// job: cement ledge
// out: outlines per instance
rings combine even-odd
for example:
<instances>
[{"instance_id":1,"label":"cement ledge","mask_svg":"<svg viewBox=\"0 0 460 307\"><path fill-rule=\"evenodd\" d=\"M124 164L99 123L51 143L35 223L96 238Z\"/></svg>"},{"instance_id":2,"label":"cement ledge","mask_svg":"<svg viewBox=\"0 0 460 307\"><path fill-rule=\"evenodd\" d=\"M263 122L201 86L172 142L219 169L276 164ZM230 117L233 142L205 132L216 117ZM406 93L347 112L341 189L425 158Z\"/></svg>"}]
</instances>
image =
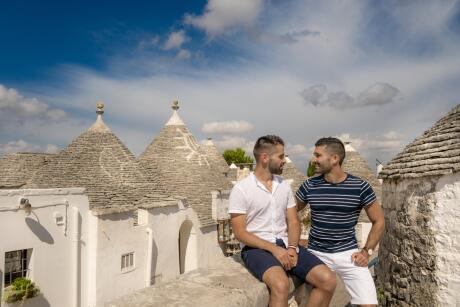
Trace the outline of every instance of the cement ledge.
<instances>
[{"instance_id":1,"label":"cement ledge","mask_svg":"<svg viewBox=\"0 0 460 307\"><path fill-rule=\"evenodd\" d=\"M239 257L229 258L222 259L218 266L208 268L195 270L182 275L176 279L145 288L128 295L119 298L105 304L106 307L142 307L154 306L189 307L204 306L237 307L265 307L268 305L269 293L265 284L259 281L251 274L247 270L241 262ZM308 291L306 286L297 278L290 278L290 290L291 298L297 291L296 295L307 295Z\"/></svg>"}]
</instances>

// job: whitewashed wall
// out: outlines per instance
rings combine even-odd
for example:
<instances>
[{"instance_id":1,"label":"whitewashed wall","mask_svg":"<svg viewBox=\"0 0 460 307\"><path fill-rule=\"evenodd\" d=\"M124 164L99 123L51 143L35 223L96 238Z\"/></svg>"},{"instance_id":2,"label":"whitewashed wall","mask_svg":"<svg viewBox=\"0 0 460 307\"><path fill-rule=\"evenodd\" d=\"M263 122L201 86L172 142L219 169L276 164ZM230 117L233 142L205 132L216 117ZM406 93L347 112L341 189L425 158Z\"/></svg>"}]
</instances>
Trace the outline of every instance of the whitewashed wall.
<instances>
[{"instance_id":1,"label":"whitewashed wall","mask_svg":"<svg viewBox=\"0 0 460 307\"><path fill-rule=\"evenodd\" d=\"M436 277L438 285L438 301L441 306L460 306L460 230L459 226L460 218L460 174L442 176L436 186L436 205L433 223L435 234L437 254L436 262L437 272Z\"/></svg>"},{"instance_id":2,"label":"whitewashed wall","mask_svg":"<svg viewBox=\"0 0 460 307\"><path fill-rule=\"evenodd\" d=\"M133 226L132 212L125 212L123 213L108 214L97 217L96 225L93 230L96 234L97 241L96 246L97 246L94 257L95 261L95 271L91 272L90 284L95 284L93 295L95 295L95 300L91 299L90 306L101 306L106 302L120 296L128 294L134 291L145 287L145 280L147 273L147 263L148 235L145 226ZM121 265L121 259L122 255L130 252L134 252L134 267L129 270L122 270Z\"/></svg>"},{"instance_id":3,"label":"whitewashed wall","mask_svg":"<svg viewBox=\"0 0 460 307\"><path fill-rule=\"evenodd\" d=\"M172 207L154 208L149 210L148 223L153 230L154 242L154 246L152 270L153 281L156 282L167 280L177 277L180 273L179 262L179 251L178 244L180 228L186 220L193 224L192 232L196 234L196 246L186 251L195 255L186 256L187 259L193 259L198 267L208 267L224 257L221 249L217 241L217 226L211 226L204 228L200 228L197 216L193 209L179 206L177 207Z\"/></svg>"},{"instance_id":4,"label":"whitewashed wall","mask_svg":"<svg viewBox=\"0 0 460 307\"><path fill-rule=\"evenodd\" d=\"M24 307L69 306L74 306L75 303L87 307L86 274L88 262L87 248L88 240L88 199L84 194L84 189L54 189L0 190L0 270L2 274L0 289L3 289L3 277L5 262L5 252L24 249L33 249L30 264L30 277L40 289L42 294L34 299L28 300ZM73 262L76 255L73 251L72 235L76 228L72 217L73 207L78 208L81 233L79 247L79 259L80 273L72 272ZM28 217L23 210L16 211L21 197L27 198L34 209ZM56 225L54 214L60 214L67 219L67 225ZM78 282L78 302L74 300L76 282ZM68 206L62 205L68 201ZM8 305L2 301L2 306Z\"/></svg>"}]
</instances>

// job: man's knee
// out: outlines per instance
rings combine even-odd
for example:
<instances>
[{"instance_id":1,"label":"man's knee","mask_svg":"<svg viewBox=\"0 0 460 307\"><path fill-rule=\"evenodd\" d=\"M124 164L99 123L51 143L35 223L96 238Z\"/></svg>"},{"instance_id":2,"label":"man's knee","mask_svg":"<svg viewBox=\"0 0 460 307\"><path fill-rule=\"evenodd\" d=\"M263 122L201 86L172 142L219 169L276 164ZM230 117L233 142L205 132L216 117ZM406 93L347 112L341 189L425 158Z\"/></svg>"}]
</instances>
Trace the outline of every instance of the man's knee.
<instances>
[{"instance_id":1,"label":"man's knee","mask_svg":"<svg viewBox=\"0 0 460 307\"><path fill-rule=\"evenodd\" d=\"M311 270L307 276L307 282L313 285L313 286L329 292L334 292L337 282L336 278L336 274L329 269L326 265L318 265Z\"/></svg>"},{"instance_id":2,"label":"man's knee","mask_svg":"<svg viewBox=\"0 0 460 307\"><path fill-rule=\"evenodd\" d=\"M287 296L289 291L289 280L286 273L285 272L281 267L271 267L270 269L265 272L263 276L263 280L267 285L269 287L270 291Z\"/></svg>"},{"instance_id":3,"label":"man's knee","mask_svg":"<svg viewBox=\"0 0 460 307\"><path fill-rule=\"evenodd\" d=\"M323 282L321 288L329 292L334 292L335 289L337 284L337 278L335 273L329 270L323 273L322 272L322 276Z\"/></svg>"}]
</instances>

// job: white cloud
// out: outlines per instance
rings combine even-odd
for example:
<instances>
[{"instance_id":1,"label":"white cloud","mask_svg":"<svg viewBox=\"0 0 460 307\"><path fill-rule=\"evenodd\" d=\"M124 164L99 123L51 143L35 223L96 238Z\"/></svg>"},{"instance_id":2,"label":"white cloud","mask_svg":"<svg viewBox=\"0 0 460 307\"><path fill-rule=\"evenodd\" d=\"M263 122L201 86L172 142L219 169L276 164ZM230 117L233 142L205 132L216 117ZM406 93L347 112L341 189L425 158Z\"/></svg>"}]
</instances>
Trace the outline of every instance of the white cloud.
<instances>
[{"instance_id":1,"label":"white cloud","mask_svg":"<svg viewBox=\"0 0 460 307\"><path fill-rule=\"evenodd\" d=\"M308 88L303 90L300 94L304 99L306 103L309 103L315 106L329 106L340 109L373 106L380 106L401 100L401 92L395 87L387 83L377 82L363 91L354 98L345 92L341 91L335 92L330 92L325 85L321 84L313 85Z\"/></svg>"},{"instance_id":2,"label":"white cloud","mask_svg":"<svg viewBox=\"0 0 460 307\"><path fill-rule=\"evenodd\" d=\"M201 130L205 133L227 134L238 133L244 133L249 132L254 130L254 126L250 123L246 121L228 121L224 122L212 122L204 123Z\"/></svg>"},{"instance_id":3,"label":"white cloud","mask_svg":"<svg viewBox=\"0 0 460 307\"><path fill-rule=\"evenodd\" d=\"M222 139L218 140L219 139L213 140L217 147L219 147L222 151L226 149L230 149L241 148L245 150L245 151L248 155L252 155L252 152L254 147L255 141L251 141L246 139L246 138L241 137L229 136L223 136Z\"/></svg>"},{"instance_id":4,"label":"white cloud","mask_svg":"<svg viewBox=\"0 0 460 307\"><path fill-rule=\"evenodd\" d=\"M255 41L267 44L290 44L297 43L301 39L307 37L314 37L320 35L320 31L314 31L306 29L297 31L288 32L283 34L278 34L265 31L258 27L255 26L248 29L248 33L251 39L255 40Z\"/></svg>"},{"instance_id":5,"label":"white cloud","mask_svg":"<svg viewBox=\"0 0 460 307\"><path fill-rule=\"evenodd\" d=\"M168 50L174 49L178 49L186 42L190 40L190 39L185 33L185 31L181 30L177 31L175 31L170 33L166 41L163 46L163 49Z\"/></svg>"},{"instance_id":6,"label":"white cloud","mask_svg":"<svg viewBox=\"0 0 460 307\"><path fill-rule=\"evenodd\" d=\"M159 35L154 35L154 36L146 38L140 41L138 45L138 48L141 50L147 49L151 47L155 47L159 45L160 39Z\"/></svg>"},{"instance_id":7,"label":"white cloud","mask_svg":"<svg viewBox=\"0 0 460 307\"><path fill-rule=\"evenodd\" d=\"M395 131L390 131L381 135L373 136L368 135L358 136L353 136L348 133L344 133L338 136L337 137L344 142L350 142L350 145L359 151L360 150L376 150L389 152L402 149L403 146L407 140L405 136Z\"/></svg>"},{"instance_id":8,"label":"white cloud","mask_svg":"<svg viewBox=\"0 0 460 307\"><path fill-rule=\"evenodd\" d=\"M60 150L59 149L58 147L52 144L48 144L45 146L34 144L29 143L21 139L20 139L16 141L11 141L5 144L0 144L0 152L5 154L9 153L24 152L39 152L52 153L56 153Z\"/></svg>"},{"instance_id":9,"label":"white cloud","mask_svg":"<svg viewBox=\"0 0 460 307\"><path fill-rule=\"evenodd\" d=\"M313 152L304 145L300 144L293 144L287 143L289 144L286 144L285 152L289 157L302 156L308 156L308 154Z\"/></svg>"},{"instance_id":10,"label":"white cloud","mask_svg":"<svg viewBox=\"0 0 460 307\"><path fill-rule=\"evenodd\" d=\"M228 30L237 28L243 26L247 27L253 24L261 12L263 7L263 0L209 0L203 14L199 16L190 14L186 14L184 18L185 23L203 30L211 37L224 33Z\"/></svg>"},{"instance_id":11,"label":"white cloud","mask_svg":"<svg viewBox=\"0 0 460 307\"><path fill-rule=\"evenodd\" d=\"M190 59L192 55L190 51L185 49L182 49L177 53L176 58L180 60L186 60Z\"/></svg>"},{"instance_id":12,"label":"white cloud","mask_svg":"<svg viewBox=\"0 0 460 307\"><path fill-rule=\"evenodd\" d=\"M26 98L19 94L15 89L6 87L0 84L0 117L2 121L21 123L27 120L36 120L58 122L64 120L67 116L66 112L60 109L53 109L47 104L39 101L35 98Z\"/></svg>"}]
</instances>

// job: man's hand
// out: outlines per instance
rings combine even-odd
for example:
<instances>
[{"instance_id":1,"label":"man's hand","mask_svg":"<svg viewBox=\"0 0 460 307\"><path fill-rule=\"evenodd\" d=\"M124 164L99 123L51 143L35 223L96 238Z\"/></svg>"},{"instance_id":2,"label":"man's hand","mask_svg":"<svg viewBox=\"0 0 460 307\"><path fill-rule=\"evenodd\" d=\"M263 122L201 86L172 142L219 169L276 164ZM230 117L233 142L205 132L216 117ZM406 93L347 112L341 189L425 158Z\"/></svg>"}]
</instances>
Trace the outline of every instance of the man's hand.
<instances>
[{"instance_id":1,"label":"man's hand","mask_svg":"<svg viewBox=\"0 0 460 307\"><path fill-rule=\"evenodd\" d=\"M287 250L286 249L276 245L272 252L273 256L279 261L285 270L290 270L292 267L291 260Z\"/></svg>"},{"instance_id":2,"label":"man's hand","mask_svg":"<svg viewBox=\"0 0 460 307\"><path fill-rule=\"evenodd\" d=\"M369 255L366 250L363 249L362 251L356 252L352 254L351 259L357 266L366 267L368 266L369 259Z\"/></svg>"},{"instance_id":3,"label":"man's hand","mask_svg":"<svg viewBox=\"0 0 460 307\"><path fill-rule=\"evenodd\" d=\"M292 268L296 267L298 259L298 255L295 249L291 248L289 248L287 249L289 256L291 265L291 269Z\"/></svg>"}]
</instances>

